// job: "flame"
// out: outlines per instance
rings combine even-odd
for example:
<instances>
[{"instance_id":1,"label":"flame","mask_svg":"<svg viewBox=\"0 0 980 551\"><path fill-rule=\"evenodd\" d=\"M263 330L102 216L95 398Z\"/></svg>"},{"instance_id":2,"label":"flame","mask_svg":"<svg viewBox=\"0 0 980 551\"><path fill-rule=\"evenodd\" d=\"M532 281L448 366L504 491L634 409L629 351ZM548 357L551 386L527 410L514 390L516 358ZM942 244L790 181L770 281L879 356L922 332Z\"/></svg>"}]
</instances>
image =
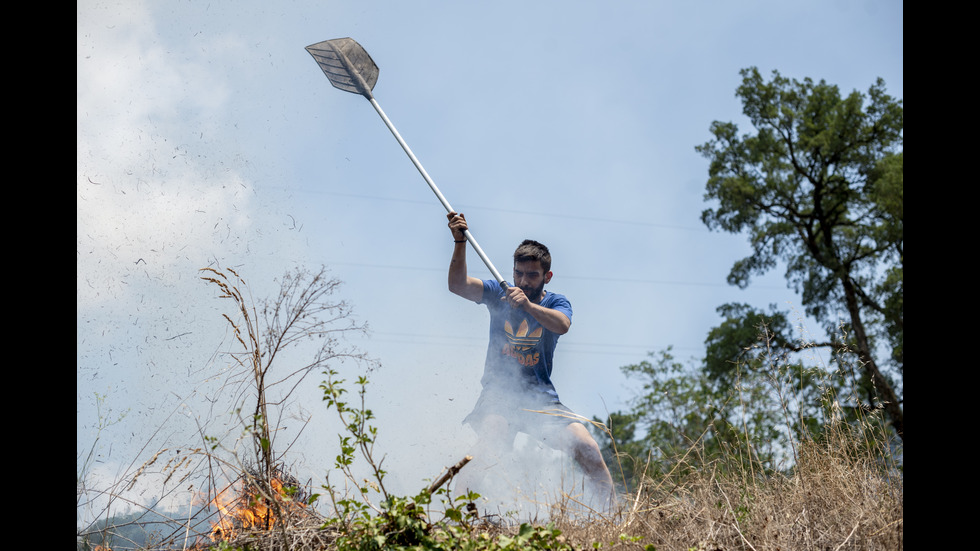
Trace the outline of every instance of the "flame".
<instances>
[{"instance_id":1,"label":"flame","mask_svg":"<svg viewBox=\"0 0 980 551\"><path fill-rule=\"evenodd\" d=\"M274 509L266 499L253 486L240 483L230 485L220 492L211 503L218 510L219 520L211 527L211 539L214 541L230 539L249 529L265 529L273 526L276 520ZM279 505L280 510L287 513L296 511L306 507L303 503L293 501L285 490L282 482L275 478L270 482L275 492L274 499Z\"/></svg>"}]
</instances>

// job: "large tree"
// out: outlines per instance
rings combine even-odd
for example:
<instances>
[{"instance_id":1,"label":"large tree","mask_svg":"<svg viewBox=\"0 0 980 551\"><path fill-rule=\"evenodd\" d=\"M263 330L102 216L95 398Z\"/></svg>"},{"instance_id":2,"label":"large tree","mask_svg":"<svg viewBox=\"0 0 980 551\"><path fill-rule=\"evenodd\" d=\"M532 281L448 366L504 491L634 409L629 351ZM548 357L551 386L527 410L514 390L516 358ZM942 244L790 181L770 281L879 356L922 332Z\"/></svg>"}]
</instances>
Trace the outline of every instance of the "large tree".
<instances>
[{"instance_id":1,"label":"large tree","mask_svg":"<svg viewBox=\"0 0 980 551\"><path fill-rule=\"evenodd\" d=\"M727 281L744 289L753 275L764 274L783 262L786 280L799 295L806 313L823 324L831 343L855 358L860 374L856 387L859 408L883 408L897 434L903 438L903 102L887 95L881 78L864 94L855 91L843 98L836 85L786 79L776 72L766 81L755 67L741 70L743 80L736 93L755 132L740 135L735 123L714 121L711 126L713 139L695 149L711 161L704 199L718 206L702 212L702 221L711 229L747 235L753 254L734 263ZM705 367L731 365L727 358L708 358Z\"/></svg>"}]
</instances>

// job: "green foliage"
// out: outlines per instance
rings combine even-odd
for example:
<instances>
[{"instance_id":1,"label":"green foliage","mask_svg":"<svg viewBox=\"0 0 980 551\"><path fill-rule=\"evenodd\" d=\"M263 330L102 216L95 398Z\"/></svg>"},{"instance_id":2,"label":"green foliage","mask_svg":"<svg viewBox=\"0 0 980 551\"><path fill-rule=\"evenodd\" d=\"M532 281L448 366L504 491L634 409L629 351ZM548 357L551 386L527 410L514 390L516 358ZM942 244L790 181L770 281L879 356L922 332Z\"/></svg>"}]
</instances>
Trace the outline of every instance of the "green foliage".
<instances>
[{"instance_id":1,"label":"green foliage","mask_svg":"<svg viewBox=\"0 0 980 551\"><path fill-rule=\"evenodd\" d=\"M413 498L390 497L383 503L381 515L364 517L354 521L336 542L338 551L371 551L416 549L433 550L503 551L528 549L569 550L573 549L561 535L561 531L550 524L546 526L534 526L528 523L521 524L515 533L510 535L504 534L492 537L485 531L477 529L465 520L468 514L463 512L464 502L478 496L470 495L457 500L457 505L447 505L443 511L444 517L437 521L430 520L430 514L424 507L429 504L431 497L426 489Z\"/></svg>"},{"instance_id":2,"label":"green foliage","mask_svg":"<svg viewBox=\"0 0 980 551\"><path fill-rule=\"evenodd\" d=\"M569 550L574 549L561 537L561 531L557 529L550 523L546 526L533 526L524 522L520 527L517 535L512 537L500 536L496 544L485 548L492 550L500 549L508 551L526 549Z\"/></svg>"},{"instance_id":3,"label":"green foliage","mask_svg":"<svg viewBox=\"0 0 980 551\"><path fill-rule=\"evenodd\" d=\"M727 471L763 474L787 473L798 464L797 443L803 440L822 441L828 431L836 431L840 422L864 427L868 412L862 408L849 407L839 399L854 368L842 364L836 369L809 367L796 356L806 347L783 340L771 327L786 330L786 320L778 313L767 314L743 305L726 305L718 310L726 316L725 322L710 333L707 342L708 355L700 365L677 362L669 348L648 360L621 368L626 376L639 382L629 412L615 412L606 420L612 434L596 437L607 459L614 458L622 465L625 489L638 488L644 481L683 476L709 462L718 473Z\"/></svg>"},{"instance_id":4,"label":"green foliage","mask_svg":"<svg viewBox=\"0 0 980 551\"><path fill-rule=\"evenodd\" d=\"M497 551L547 549L554 550L573 549L563 539L559 530L550 525L542 527L522 523L516 534L491 537L475 527L473 515L469 511L470 504L481 496L472 492L452 498L446 488L425 488L412 498L390 495L384 487L385 472L374 458L373 450L378 430L370 423L374 418L373 412L364 405L368 378L360 375L357 380L359 403L353 404L346 399L345 379L338 379L339 372L332 368L324 370L327 379L320 385L326 406L337 413L344 427L344 433L338 435L339 453L335 459L335 466L355 488L352 496L343 494L327 480L323 487L331 498L336 515L328 519L324 526L341 530L336 542L337 551L375 551L403 549ZM373 481L358 482L352 469L359 455L372 470ZM441 510L435 515L431 510L433 495L441 499Z\"/></svg>"},{"instance_id":5,"label":"green foliage","mask_svg":"<svg viewBox=\"0 0 980 551\"><path fill-rule=\"evenodd\" d=\"M371 493L377 493L386 503L390 497L385 490L383 483L386 473L380 466L380 462L374 460L373 449L378 429L369 423L374 419L373 412L365 406L367 379L364 375L357 379L360 401L359 406L352 406L345 398L344 379L337 379L338 373L335 369L329 367L323 372L328 378L319 386L323 391L323 398L328 408L336 412L345 430L338 435L339 453L335 458L335 466L353 484L356 490L354 497L340 494L328 481L323 487L331 498L338 516L330 520L330 524L339 524L345 529L349 529L354 520L369 518L373 512L381 512L372 500ZM374 483L362 485L357 482L357 478L352 469L358 454L362 455L373 472Z\"/></svg>"},{"instance_id":6,"label":"green foliage","mask_svg":"<svg viewBox=\"0 0 980 551\"><path fill-rule=\"evenodd\" d=\"M592 548L598 550L608 545L611 548L621 544L637 544L643 540L643 536L630 536L626 534L620 534L617 540L611 541L607 544L602 542L592 542ZM655 545L649 544L644 547L644 551L656 551Z\"/></svg>"},{"instance_id":7,"label":"green foliage","mask_svg":"<svg viewBox=\"0 0 980 551\"><path fill-rule=\"evenodd\" d=\"M880 78L869 89L866 96L855 91L843 97L837 87L823 82L789 80L774 70L771 80L764 80L756 68L742 69L743 82L736 92L756 133L740 135L735 123L714 121L711 126L712 140L695 148L710 161L705 199L717 205L703 211L701 219L709 228L747 235L753 254L734 263L728 277L729 283L745 288L753 277L784 264L787 282L800 294L805 312L823 324L836 353L853 356L844 360L859 367L861 375L853 379L843 398L852 401L852 407L873 408L883 405L898 435L903 436L902 381L904 370L903 339L903 272L904 254L903 211L903 102L889 97ZM747 341L739 328L721 326L713 337L738 345ZM773 343L790 342L783 323L773 315ZM731 352L723 351L715 363L728 361ZM842 328L848 339L837 341ZM842 312L846 317L843 327L838 317Z\"/></svg>"},{"instance_id":8,"label":"green foliage","mask_svg":"<svg viewBox=\"0 0 980 551\"><path fill-rule=\"evenodd\" d=\"M706 352L703 365L704 376L724 389L737 389L750 399L771 397L770 401L774 407L763 416L756 410L756 416L749 424L755 426L766 424L774 426L784 418L784 411L789 410L793 434L814 433L818 432L832 397L843 396L847 390L846 379L827 369L804 364L800 354L815 345L788 339L794 330L784 314L770 305L770 312L763 312L744 304L726 304L716 310L725 318L721 324L710 331L706 340Z\"/></svg>"},{"instance_id":9,"label":"green foliage","mask_svg":"<svg viewBox=\"0 0 980 551\"><path fill-rule=\"evenodd\" d=\"M607 438L598 440L605 454L609 454L614 448L622 454L621 460L630 468L623 468L627 489L639 487L645 477L656 481L669 474L684 476L691 467L690 454L694 448L702 461L729 454L731 450L753 449L752 456L744 456L744 468L750 461L772 471L778 470L784 459L789 440L785 431L779 430L784 417L778 401L773 399L772 381L765 377L743 372L744 367L715 378L706 368L678 363L669 348L647 361L622 367L624 374L640 383L629 412L617 412L610 416L612 432L616 434L616 419L630 420L626 432L620 432L613 443ZM733 385L726 384L729 377Z\"/></svg>"}]
</instances>

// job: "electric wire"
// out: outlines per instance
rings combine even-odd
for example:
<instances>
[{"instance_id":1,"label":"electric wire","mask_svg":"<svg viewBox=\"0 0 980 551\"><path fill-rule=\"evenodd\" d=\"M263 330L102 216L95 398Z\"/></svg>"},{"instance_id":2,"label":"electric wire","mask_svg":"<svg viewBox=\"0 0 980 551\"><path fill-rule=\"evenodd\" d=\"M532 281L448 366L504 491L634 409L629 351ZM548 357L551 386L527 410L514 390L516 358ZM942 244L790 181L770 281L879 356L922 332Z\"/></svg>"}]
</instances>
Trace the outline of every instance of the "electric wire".
<instances>
[{"instance_id":1,"label":"electric wire","mask_svg":"<svg viewBox=\"0 0 980 551\"><path fill-rule=\"evenodd\" d=\"M485 350L487 345L485 337L459 337L428 333L414 333L373 331L370 336L358 338L363 340L378 343L401 344L423 346L438 346L443 347L450 346L478 350ZM655 350L667 349L667 345L658 346L637 344L580 342L567 339L562 343L562 354L584 354L610 356L646 357ZM672 350L699 353L703 352L703 347L670 345Z\"/></svg>"},{"instance_id":2,"label":"electric wire","mask_svg":"<svg viewBox=\"0 0 980 551\"><path fill-rule=\"evenodd\" d=\"M682 226L652 222L544 212L533 212L477 205L457 204L458 211L480 210L541 217L549 217L610 224L618 224L675 230L698 232L708 236L712 233L704 227ZM386 332L376 332L368 339L374 342L427 346L440 345L452 345L478 349L486 348L485 339L469 337L455 337L433 334ZM654 351L667 348L637 344L615 344L566 342L562 345L564 352L578 354L625 356L635 357L639 355L646 357ZM731 288L731 284L690 281L673 281L643 278L609 277L570 275L563 273L562 280L589 281L607 283L624 283L672 286ZM347 197L372 201L381 201L428 205L433 202L426 200L389 197L317 189L297 188L282 188L286 191ZM444 267L431 267L335 261L325 263L331 266L346 266L360 268L418 271L441 273L445 271ZM675 351L703 352L703 346L670 346ZM754 283L751 288L759 290L785 290L784 286L758 284Z\"/></svg>"},{"instance_id":3,"label":"electric wire","mask_svg":"<svg viewBox=\"0 0 980 551\"><path fill-rule=\"evenodd\" d=\"M594 222L631 225L710 233L706 228L658 223L645 221L608 218L547 212L535 212L501 208L482 205L457 204L458 211L469 210L481 210L542 217L560 218ZM287 191L331 195L378 201L387 201L418 204L431 205L431 201L389 197L385 197L334 191L290 188L283 188Z\"/></svg>"},{"instance_id":4,"label":"electric wire","mask_svg":"<svg viewBox=\"0 0 980 551\"><path fill-rule=\"evenodd\" d=\"M534 216L559 218L602 223L630 225L698 232L708 236L713 235L706 228L664 224L642 221L606 218L545 212L541 213L475 205L457 205L461 210L482 210ZM618 283L632 283L674 286L685 286L727 288L732 286L727 283L715 283L691 281L670 281L642 278L626 278L571 275L562 273L562 279ZM431 205L431 201L380 196L323 190L315 190L304 188L281 188L286 191L341 196L376 201L385 201ZM439 272L445 268L435 268L410 266L344 262L331 262L330 265L343 265L360 267L405 270L415 270ZM768 285L753 283L752 288L760 290L785 290L784 286Z\"/></svg>"},{"instance_id":5,"label":"electric wire","mask_svg":"<svg viewBox=\"0 0 980 551\"><path fill-rule=\"evenodd\" d=\"M683 286L728 288L732 286L725 283L713 283L690 281L669 281L652 279L585 276L570 275L563 273L561 277L565 280L576 280L604 282L649 284L671 286ZM353 267L419 271L444 272L446 268L421 267L417 266L362 263L334 261L330 261L325 264L332 266L349 266ZM756 289L784 290L784 287L769 285L753 284L751 288ZM473 270L473 274L480 273L479 270Z\"/></svg>"}]
</instances>

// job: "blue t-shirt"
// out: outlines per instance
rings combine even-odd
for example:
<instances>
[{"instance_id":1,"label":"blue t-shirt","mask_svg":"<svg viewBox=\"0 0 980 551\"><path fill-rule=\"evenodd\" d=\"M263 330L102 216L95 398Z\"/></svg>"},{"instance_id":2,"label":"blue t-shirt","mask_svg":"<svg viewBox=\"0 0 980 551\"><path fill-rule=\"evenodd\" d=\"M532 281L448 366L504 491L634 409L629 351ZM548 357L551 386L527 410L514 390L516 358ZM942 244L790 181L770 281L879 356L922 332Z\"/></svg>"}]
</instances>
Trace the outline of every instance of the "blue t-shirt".
<instances>
[{"instance_id":1,"label":"blue t-shirt","mask_svg":"<svg viewBox=\"0 0 980 551\"><path fill-rule=\"evenodd\" d=\"M480 303L487 307L491 316L489 332L489 340L484 373L480 382L485 388L489 385L507 387L517 390L546 394L541 398L549 402L558 402L558 394L551 380L554 353L559 335L545 328L528 313L511 307L501 297L505 296L504 290L496 280L483 280L484 292ZM570 303L565 296L557 293L547 292L540 305L561 312L571 320L572 310Z\"/></svg>"}]
</instances>

